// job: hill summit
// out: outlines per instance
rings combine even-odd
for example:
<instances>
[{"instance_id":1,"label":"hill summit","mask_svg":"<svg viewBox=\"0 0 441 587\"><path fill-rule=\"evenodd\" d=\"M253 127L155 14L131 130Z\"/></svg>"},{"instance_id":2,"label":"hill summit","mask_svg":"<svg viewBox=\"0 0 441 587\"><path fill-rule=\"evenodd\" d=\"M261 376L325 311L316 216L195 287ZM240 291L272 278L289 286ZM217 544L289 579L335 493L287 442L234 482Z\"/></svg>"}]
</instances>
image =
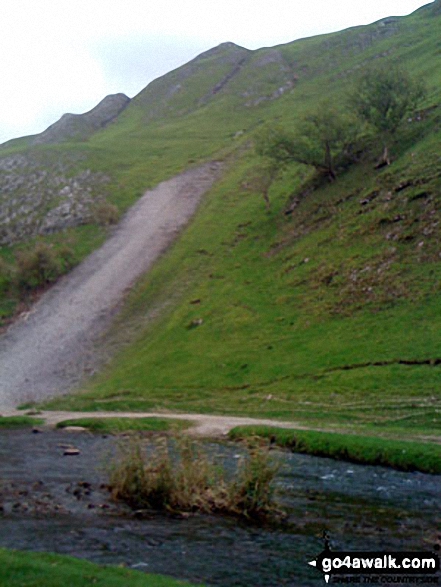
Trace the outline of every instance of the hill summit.
<instances>
[{"instance_id":1,"label":"hill summit","mask_svg":"<svg viewBox=\"0 0 441 587\"><path fill-rule=\"evenodd\" d=\"M101 102L91 110L83 114L74 114L66 113L56 122L48 127L45 131L37 135L32 139L31 144L35 145L40 144L54 144L71 140L84 140L98 130L102 129L115 119L127 106L130 102L130 98L122 93L112 95L108 95Z\"/></svg>"}]
</instances>

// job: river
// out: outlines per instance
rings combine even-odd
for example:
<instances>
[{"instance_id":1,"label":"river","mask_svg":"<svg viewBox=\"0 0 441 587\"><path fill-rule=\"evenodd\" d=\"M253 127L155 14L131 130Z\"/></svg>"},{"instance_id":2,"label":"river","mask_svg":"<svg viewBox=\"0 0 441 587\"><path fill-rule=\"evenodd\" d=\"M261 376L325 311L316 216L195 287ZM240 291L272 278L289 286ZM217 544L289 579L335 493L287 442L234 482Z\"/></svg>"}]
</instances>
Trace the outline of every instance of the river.
<instances>
[{"instance_id":1,"label":"river","mask_svg":"<svg viewBox=\"0 0 441 587\"><path fill-rule=\"evenodd\" d=\"M37 434L21 431L0 431L0 546L68 554L104 564L122 564L141 571L166 574L209 586L230 587L306 587L324 584L321 574L307 563L323 550L323 531L328 532L334 550L431 550L440 537L441 506L439 477L417 473L404 473L381 467L359 465L275 450L272 455L281 465L276 481L277 499L289 513L287 523L277 527L261 527L218 516L193 515L189 517L154 514L140 520L125 506L111 503L106 486L106 467L115 453L119 440L111 436L48 431ZM234 443L204 443L209 453L233 469L243 449ZM65 446L75 446L81 453L76 456L64 456Z\"/></svg>"}]
</instances>

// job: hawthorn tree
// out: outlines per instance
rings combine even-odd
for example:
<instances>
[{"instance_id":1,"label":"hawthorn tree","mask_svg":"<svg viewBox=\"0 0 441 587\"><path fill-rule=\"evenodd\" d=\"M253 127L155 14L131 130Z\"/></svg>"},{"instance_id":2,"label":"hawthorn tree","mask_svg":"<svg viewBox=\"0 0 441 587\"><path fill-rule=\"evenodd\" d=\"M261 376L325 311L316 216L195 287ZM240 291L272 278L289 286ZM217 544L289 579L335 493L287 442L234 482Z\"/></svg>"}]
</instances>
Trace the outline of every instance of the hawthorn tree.
<instances>
[{"instance_id":1,"label":"hawthorn tree","mask_svg":"<svg viewBox=\"0 0 441 587\"><path fill-rule=\"evenodd\" d=\"M377 131L381 137L383 145L383 152L379 165L390 165L389 145L399 128L402 122L415 108L425 95L424 85L419 81L415 80L404 70L394 64L382 64L372 66L365 70L358 79L353 90L349 96L349 105L359 118Z\"/></svg>"},{"instance_id":2,"label":"hawthorn tree","mask_svg":"<svg viewBox=\"0 0 441 587\"><path fill-rule=\"evenodd\" d=\"M336 178L338 168L347 165L354 157L354 147L358 134L358 123L350 116L344 114L328 103L322 103L316 111L307 116L299 123L294 131L289 132L280 127L272 127L268 128L260 134L256 142L257 153L273 164L268 166L274 177L274 170L283 169L288 163L295 162L314 167L318 172L333 182Z\"/></svg>"}]
</instances>

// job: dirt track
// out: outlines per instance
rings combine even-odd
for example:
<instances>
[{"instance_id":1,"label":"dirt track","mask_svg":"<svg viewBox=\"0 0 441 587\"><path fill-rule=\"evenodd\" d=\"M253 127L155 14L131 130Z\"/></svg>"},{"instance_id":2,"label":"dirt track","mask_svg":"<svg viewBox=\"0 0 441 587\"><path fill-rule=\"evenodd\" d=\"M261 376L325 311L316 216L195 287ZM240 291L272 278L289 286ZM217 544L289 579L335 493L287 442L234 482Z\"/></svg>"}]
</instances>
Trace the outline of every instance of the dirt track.
<instances>
[{"instance_id":1,"label":"dirt track","mask_svg":"<svg viewBox=\"0 0 441 587\"><path fill-rule=\"evenodd\" d=\"M310 429L295 422L280 421L274 420L232 416L225 416L201 414L195 414L160 412L112 412L106 411L84 412L56 411L43 411L38 413L35 417L44 420L46 426L50 428L63 421L68 420L87 417L96 418L145 418L152 417L178 419L189 421L193 424L189 431L192 435L208 437L219 437L226 436L230 430L238 426L247 425L262 425L273 426L292 429ZM23 416L25 412L13 409L2 410L2 416Z\"/></svg>"},{"instance_id":2,"label":"dirt track","mask_svg":"<svg viewBox=\"0 0 441 587\"><path fill-rule=\"evenodd\" d=\"M32 311L17 322L0 339L0 409L11 408L28 401L38 401L53 395L64 393L79 383L82 378L95 367L96 355L94 348L99 337L106 329L125 293L139 276L148 270L194 214L203 195L220 175L220 164L211 163L183 173L149 191L130 209L107 242L41 298Z\"/></svg>"}]
</instances>

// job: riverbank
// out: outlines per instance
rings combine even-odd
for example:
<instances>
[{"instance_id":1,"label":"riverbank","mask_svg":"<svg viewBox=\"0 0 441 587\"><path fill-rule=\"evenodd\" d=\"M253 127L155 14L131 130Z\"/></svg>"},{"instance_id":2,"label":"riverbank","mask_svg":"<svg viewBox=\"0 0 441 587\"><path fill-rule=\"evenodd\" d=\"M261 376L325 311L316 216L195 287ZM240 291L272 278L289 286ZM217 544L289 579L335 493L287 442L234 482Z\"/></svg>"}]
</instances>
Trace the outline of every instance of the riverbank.
<instances>
[{"instance_id":1,"label":"riverbank","mask_svg":"<svg viewBox=\"0 0 441 587\"><path fill-rule=\"evenodd\" d=\"M0 428L3 422L9 427L38 425L48 429L67 426L80 426L96 432L120 432L134 430L182 430L195 437L240 440L255 436L292 451L363 464L388 466L405 471L417 471L435 474L441 474L441 437L413 437L409 435L405 439L383 436L379 436L377 431L366 434L328 429L312 429L298 423L265 419L186 413L138 412L113 412L107 411L85 412L47 411L33 410L26 412L11 409L2 411L3 417L0 421Z\"/></svg>"}]
</instances>

